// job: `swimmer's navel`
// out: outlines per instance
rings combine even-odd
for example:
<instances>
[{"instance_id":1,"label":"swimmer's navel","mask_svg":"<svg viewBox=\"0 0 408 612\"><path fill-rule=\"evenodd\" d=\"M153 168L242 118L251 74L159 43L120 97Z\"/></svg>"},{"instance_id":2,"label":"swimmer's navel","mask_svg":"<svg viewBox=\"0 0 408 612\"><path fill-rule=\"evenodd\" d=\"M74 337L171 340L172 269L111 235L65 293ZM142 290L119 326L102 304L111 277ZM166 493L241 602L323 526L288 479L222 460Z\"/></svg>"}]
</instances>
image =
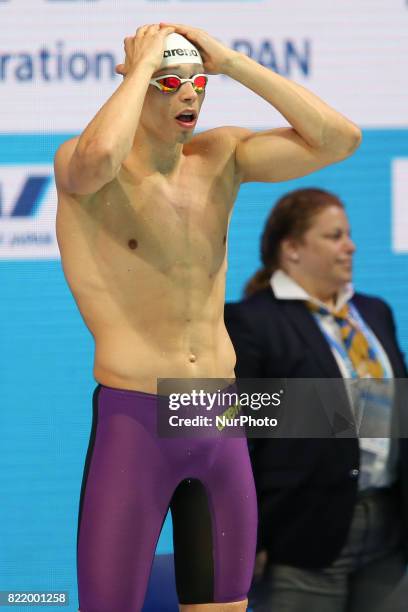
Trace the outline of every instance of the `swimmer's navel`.
<instances>
[{"instance_id":1,"label":"swimmer's navel","mask_svg":"<svg viewBox=\"0 0 408 612\"><path fill-rule=\"evenodd\" d=\"M133 239L129 239L128 243L128 247L133 250L137 248L138 244L137 240L132 238Z\"/></svg>"},{"instance_id":2,"label":"swimmer's navel","mask_svg":"<svg viewBox=\"0 0 408 612\"><path fill-rule=\"evenodd\" d=\"M195 354L191 353L189 356L189 359L190 363L195 363L197 359Z\"/></svg>"}]
</instances>

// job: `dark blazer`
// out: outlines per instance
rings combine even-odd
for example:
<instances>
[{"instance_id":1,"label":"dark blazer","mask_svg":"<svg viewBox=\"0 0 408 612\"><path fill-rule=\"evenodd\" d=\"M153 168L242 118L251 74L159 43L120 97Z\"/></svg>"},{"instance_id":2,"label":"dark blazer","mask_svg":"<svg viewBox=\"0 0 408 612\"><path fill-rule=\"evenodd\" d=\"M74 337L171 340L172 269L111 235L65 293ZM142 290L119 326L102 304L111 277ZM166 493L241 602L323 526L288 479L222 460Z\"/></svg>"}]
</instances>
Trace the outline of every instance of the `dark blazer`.
<instances>
[{"instance_id":1,"label":"dark blazer","mask_svg":"<svg viewBox=\"0 0 408 612\"><path fill-rule=\"evenodd\" d=\"M360 457L358 440L354 437L338 438L334 427L332 435L320 438L287 439L257 439L250 442L252 460L259 504L259 537L258 548L267 548L271 562L312 568L325 567L335 560L346 539L356 499ZM225 304L225 323L237 353L236 378L341 378L341 374L329 345L314 318L301 300L277 300L271 289L267 288L238 303ZM396 378L404 378L408 375L402 354L398 346L392 313L387 304L378 298L355 294L352 300L358 311L380 341L389 358ZM408 558L408 439L399 439L398 487L404 524L405 549Z\"/></svg>"}]
</instances>

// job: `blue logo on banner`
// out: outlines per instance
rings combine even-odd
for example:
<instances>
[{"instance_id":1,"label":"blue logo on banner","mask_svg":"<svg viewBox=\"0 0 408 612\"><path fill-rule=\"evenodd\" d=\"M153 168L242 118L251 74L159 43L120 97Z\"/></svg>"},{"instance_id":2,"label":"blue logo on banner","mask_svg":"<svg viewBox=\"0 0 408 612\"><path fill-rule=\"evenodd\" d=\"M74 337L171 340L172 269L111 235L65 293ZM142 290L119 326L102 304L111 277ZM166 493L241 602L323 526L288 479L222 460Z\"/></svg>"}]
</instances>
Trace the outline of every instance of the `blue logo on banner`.
<instances>
[{"instance_id":1,"label":"blue logo on banner","mask_svg":"<svg viewBox=\"0 0 408 612\"><path fill-rule=\"evenodd\" d=\"M35 215L39 207L41 201L51 181L51 176L47 175L41 176L30 176L26 181L10 213L7 217L29 217ZM1 184L0 187L0 215L4 217L3 213Z\"/></svg>"}]
</instances>

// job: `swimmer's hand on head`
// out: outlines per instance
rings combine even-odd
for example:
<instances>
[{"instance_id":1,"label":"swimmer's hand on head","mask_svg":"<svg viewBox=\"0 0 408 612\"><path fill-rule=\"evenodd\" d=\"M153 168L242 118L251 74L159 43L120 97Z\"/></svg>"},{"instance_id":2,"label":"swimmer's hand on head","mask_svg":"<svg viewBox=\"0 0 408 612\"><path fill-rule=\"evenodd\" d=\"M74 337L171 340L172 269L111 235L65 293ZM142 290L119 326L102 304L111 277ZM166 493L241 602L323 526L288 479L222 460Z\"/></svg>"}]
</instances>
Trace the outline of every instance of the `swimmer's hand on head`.
<instances>
[{"instance_id":1,"label":"swimmer's hand on head","mask_svg":"<svg viewBox=\"0 0 408 612\"><path fill-rule=\"evenodd\" d=\"M224 135L231 139L235 150L236 170L241 182L273 182L284 181L300 177L342 160L352 154L359 146L361 139L361 132L358 127L310 91L255 61L244 54L226 47L203 30L180 24L161 23L160 26L173 26L176 33L182 35L197 47L203 60L205 72L213 74L222 73L246 87L262 98L283 115L290 126L256 132L243 128L231 127L224 129Z\"/></svg>"},{"instance_id":2,"label":"swimmer's hand on head","mask_svg":"<svg viewBox=\"0 0 408 612\"><path fill-rule=\"evenodd\" d=\"M135 35L126 37L124 41L125 58L124 63L116 65L116 73L120 74L125 77L130 72L141 63L151 66L152 75L157 70L162 62L166 36L175 31L175 26L166 26L159 24L145 25L138 28Z\"/></svg>"},{"instance_id":3,"label":"swimmer's hand on head","mask_svg":"<svg viewBox=\"0 0 408 612\"><path fill-rule=\"evenodd\" d=\"M201 29L179 24L160 23L160 27L173 27L176 33L180 34L186 38L199 50L203 61L204 69L207 74L225 74L233 59L237 54L235 51L227 47L211 36L205 31Z\"/></svg>"},{"instance_id":4,"label":"swimmer's hand on head","mask_svg":"<svg viewBox=\"0 0 408 612\"><path fill-rule=\"evenodd\" d=\"M78 195L94 194L117 176L122 164L131 151L139 124L146 94L153 74L162 64L166 37L175 31L175 27L154 24L139 27L134 36L129 36L124 39L125 55L124 63L116 66L116 72L125 77L117 89L104 104L79 136L64 142L57 151L55 158L55 175L58 191Z\"/></svg>"}]
</instances>

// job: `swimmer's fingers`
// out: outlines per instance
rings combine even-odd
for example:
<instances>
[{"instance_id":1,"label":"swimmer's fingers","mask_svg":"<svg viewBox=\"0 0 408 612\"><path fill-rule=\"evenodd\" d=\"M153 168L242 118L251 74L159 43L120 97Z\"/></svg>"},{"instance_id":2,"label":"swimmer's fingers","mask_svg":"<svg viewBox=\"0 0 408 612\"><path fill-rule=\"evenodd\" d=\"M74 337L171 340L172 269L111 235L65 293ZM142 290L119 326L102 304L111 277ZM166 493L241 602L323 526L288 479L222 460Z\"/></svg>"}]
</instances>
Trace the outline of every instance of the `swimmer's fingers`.
<instances>
[{"instance_id":1,"label":"swimmer's fingers","mask_svg":"<svg viewBox=\"0 0 408 612\"><path fill-rule=\"evenodd\" d=\"M189 32L193 33L194 31L197 32L204 32L204 30L196 27L191 26L184 24L164 22L160 22L159 26L164 27L171 26L175 28L176 28L177 32L184 35L184 34Z\"/></svg>"},{"instance_id":2,"label":"swimmer's fingers","mask_svg":"<svg viewBox=\"0 0 408 612\"><path fill-rule=\"evenodd\" d=\"M130 70L140 63L148 63L152 69L152 73L159 67L162 61L164 48L164 38L170 33L175 31L174 26L168 26L162 27L158 24L152 24L139 27L134 36L127 36L124 40L125 59L124 63L118 64L115 69L116 73L126 76Z\"/></svg>"},{"instance_id":3,"label":"swimmer's fingers","mask_svg":"<svg viewBox=\"0 0 408 612\"><path fill-rule=\"evenodd\" d=\"M173 26L161 26L161 23L158 27L158 31L156 33L161 39L162 40L163 50L164 52L164 39L170 34L175 32L175 27Z\"/></svg>"},{"instance_id":4,"label":"swimmer's fingers","mask_svg":"<svg viewBox=\"0 0 408 612\"><path fill-rule=\"evenodd\" d=\"M124 48L126 56L128 54L129 54L131 46L132 40L133 37L126 37L124 40Z\"/></svg>"},{"instance_id":5,"label":"swimmer's fingers","mask_svg":"<svg viewBox=\"0 0 408 612\"><path fill-rule=\"evenodd\" d=\"M197 47L202 57L205 71L210 74L214 74L225 73L233 56L237 53L224 45L216 39L211 36L204 30L181 24L170 24L161 22L159 26L170 26L174 27L176 32L186 37L191 43Z\"/></svg>"},{"instance_id":6,"label":"swimmer's fingers","mask_svg":"<svg viewBox=\"0 0 408 612\"><path fill-rule=\"evenodd\" d=\"M172 33L176 30L174 26L165 26L160 24L160 29L159 34L164 37Z\"/></svg>"},{"instance_id":7,"label":"swimmer's fingers","mask_svg":"<svg viewBox=\"0 0 408 612\"><path fill-rule=\"evenodd\" d=\"M192 43L197 44L204 41L206 37L211 38L207 31L203 29L182 24L176 24L164 22L160 22L160 27L167 27L169 26L174 27L176 32L184 36L189 39Z\"/></svg>"},{"instance_id":8,"label":"swimmer's fingers","mask_svg":"<svg viewBox=\"0 0 408 612\"><path fill-rule=\"evenodd\" d=\"M136 36L140 38L146 36L151 36L160 33L163 37L168 35L170 33L175 31L175 28L172 26L165 26L161 24L151 24L142 26L136 30Z\"/></svg>"},{"instance_id":9,"label":"swimmer's fingers","mask_svg":"<svg viewBox=\"0 0 408 612\"><path fill-rule=\"evenodd\" d=\"M115 72L125 77L129 69L129 61L132 54L132 41L133 37L127 36L124 40L124 47L125 59L123 63L119 64L115 67Z\"/></svg>"},{"instance_id":10,"label":"swimmer's fingers","mask_svg":"<svg viewBox=\"0 0 408 612\"><path fill-rule=\"evenodd\" d=\"M145 35L147 31L151 26L152 25L143 25L145 26L140 26L136 31L135 36L141 38Z\"/></svg>"},{"instance_id":11,"label":"swimmer's fingers","mask_svg":"<svg viewBox=\"0 0 408 612\"><path fill-rule=\"evenodd\" d=\"M160 22L159 26L163 28L168 26L174 27L176 32L184 36L190 40L194 45L199 43L200 34L207 34L204 30L181 24L172 24L165 22Z\"/></svg>"}]
</instances>

